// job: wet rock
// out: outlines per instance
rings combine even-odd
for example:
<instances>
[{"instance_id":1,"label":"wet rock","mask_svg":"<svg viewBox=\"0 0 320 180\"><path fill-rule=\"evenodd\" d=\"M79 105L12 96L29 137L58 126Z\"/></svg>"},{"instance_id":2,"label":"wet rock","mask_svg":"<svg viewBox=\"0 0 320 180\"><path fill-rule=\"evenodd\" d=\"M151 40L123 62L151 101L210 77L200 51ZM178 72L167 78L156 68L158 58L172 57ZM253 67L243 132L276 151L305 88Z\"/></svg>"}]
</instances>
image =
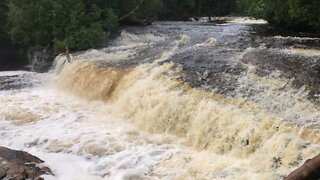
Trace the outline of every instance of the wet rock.
<instances>
[{"instance_id":1,"label":"wet rock","mask_svg":"<svg viewBox=\"0 0 320 180\"><path fill-rule=\"evenodd\" d=\"M40 82L35 82L38 81L34 78L33 80L34 73L26 73L24 74L16 74L5 76L0 76L0 82L1 86L0 87L0 91L3 90L16 90L31 87Z\"/></svg>"},{"instance_id":2,"label":"wet rock","mask_svg":"<svg viewBox=\"0 0 320 180\"><path fill-rule=\"evenodd\" d=\"M288 175L284 180L305 180L320 179L320 154L319 154L313 158L308 160L300 167Z\"/></svg>"},{"instance_id":3,"label":"wet rock","mask_svg":"<svg viewBox=\"0 0 320 180\"><path fill-rule=\"evenodd\" d=\"M270 28L267 24L247 25L244 23L231 23L220 25L216 23L208 23L209 19L203 20L195 18L191 21L187 22L156 22L151 26L141 28L133 26L126 28L126 32L136 35L142 38L134 38L133 42L140 42L148 44L145 48L135 48L136 54L128 56L122 60L112 61L103 61L101 66L106 67L114 66L124 68L130 68L145 63L149 63L161 59L162 54L170 54L167 59L161 60L159 64L172 62L182 67L183 73L179 79L187 83L192 87L201 88L210 91L214 90L216 92L228 96L238 96L249 97L257 94L257 90L249 87L243 92L242 88L243 84L242 79L249 73L255 73L259 76L268 76L274 72L279 73L283 77L290 81L290 87L297 89L304 88L310 93L309 99L314 101L320 92L320 56L315 53L299 53L299 49L306 50L315 50L320 51L320 38L294 37L285 37L279 36L279 32L270 33ZM122 40L116 39L109 47L102 50L106 53L111 53L120 50L110 47L122 45ZM154 42L147 38L145 38L145 34L152 34L156 37L160 37L161 40ZM214 21L230 21L235 20L233 17L211 19ZM209 39L214 39L215 43L209 46L201 46L201 44L206 44ZM186 41L178 41L181 35L188 37ZM248 71L248 67L254 67L254 71ZM120 49L124 52L129 49ZM265 29L268 32L260 32ZM244 18L243 20L253 20ZM293 51L298 48L297 52Z\"/></svg>"},{"instance_id":4,"label":"wet rock","mask_svg":"<svg viewBox=\"0 0 320 180\"><path fill-rule=\"evenodd\" d=\"M40 50L42 51L37 51L29 52L29 53L28 57L30 62L31 62L32 68L33 71L41 73L46 72L49 70L53 63L55 57L53 53L49 51L45 50Z\"/></svg>"},{"instance_id":5,"label":"wet rock","mask_svg":"<svg viewBox=\"0 0 320 180\"><path fill-rule=\"evenodd\" d=\"M240 60L246 64L254 65L256 68L256 73L261 76L267 76L276 70L282 72L282 76L292 80L293 77L293 85L297 88L304 86L309 90L310 99L314 99L314 96L320 93L320 56L316 55L313 56L308 54L296 53L287 53L286 51L271 49L262 48L258 48L249 52Z\"/></svg>"},{"instance_id":6,"label":"wet rock","mask_svg":"<svg viewBox=\"0 0 320 180\"><path fill-rule=\"evenodd\" d=\"M17 180L30 179L44 179L39 176L46 174L48 175L52 174L51 170L47 167L43 166L43 168L41 165L44 161L28 153L23 151L19 151L0 146L0 179L13 179Z\"/></svg>"}]
</instances>

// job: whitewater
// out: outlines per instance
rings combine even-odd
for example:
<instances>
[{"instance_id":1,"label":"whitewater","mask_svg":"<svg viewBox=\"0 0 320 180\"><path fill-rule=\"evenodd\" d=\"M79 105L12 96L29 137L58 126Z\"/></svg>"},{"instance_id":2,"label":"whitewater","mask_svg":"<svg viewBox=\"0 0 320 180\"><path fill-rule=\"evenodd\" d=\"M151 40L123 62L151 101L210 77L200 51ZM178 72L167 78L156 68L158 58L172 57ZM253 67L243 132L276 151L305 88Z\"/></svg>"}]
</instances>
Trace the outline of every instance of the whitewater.
<instances>
[{"instance_id":1,"label":"whitewater","mask_svg":"<svg viewBox=\"0 0 320 180\"><path fill-rule=\"evenodd\" d=\"M320 54L313 44L319 43L319 39L302 37L263 35L257 33L257 29L264 28L265 21L239 19L219 24L205 22L157 22L147 28L135 27L127 27L105 48L73 53L70 63L64 55L57 56L50 72L43 74L24 71L12 71L0 72L0 145L11 148L27 151L45 161L45 165L51 168L54 175L45 175L44 179L81 179L85 180L108 179L130 180L138 179L282 179L306 161L320 152L319 106L318 83L317 79L313 78ZM296 64L300 65L305 72L295 71Z\"/></svg>"}]
</instances>

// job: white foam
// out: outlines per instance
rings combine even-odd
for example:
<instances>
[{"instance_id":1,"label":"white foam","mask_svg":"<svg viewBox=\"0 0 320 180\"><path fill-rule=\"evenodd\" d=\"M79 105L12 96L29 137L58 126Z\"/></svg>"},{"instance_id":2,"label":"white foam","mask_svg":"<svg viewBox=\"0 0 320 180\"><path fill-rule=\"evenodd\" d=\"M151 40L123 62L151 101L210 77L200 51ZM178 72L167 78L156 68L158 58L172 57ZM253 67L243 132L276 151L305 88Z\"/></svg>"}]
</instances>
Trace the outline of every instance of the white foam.
<instances>
[{"instance_id":1,"label":"white foam","mask_svg":"<svg viewBox=\"0 0 320 180\"><path fill-rule=\"evenodd\" d=\"M23 71L0 71L0 76L14 76L18 75L29 74L33 72Z\"/></svg>"},{"instance_id":2,"label":"white foam","mask_svg":"<svg viewBox=\"0 0 320 180\"><path fill-rule=\"evenodd\" d=\"M265 20L261 19L257 19L250 17L233 17L235 18L230 18L232 19L227 22L231 22L234 23L249 24L265 24L269 23Z\"/></svg>"},{"instance_id":3,"label":"white foam","mask_svg":"<svg viewBox=\"0 0 320 180\"><path fill-rule=\"evenodd\" d=\"M6 111L10 111L15 108L20 108L35 114L40 114L39 119L34 119L31 121L14 124L15 117L0 120L0 145L12 148L24 150L41 158L52 170L56 177L44 176L48 179L60 179L64 180L71 179L114 179L151 178L153 170L155 165L173 154L179 149L177 144L171 144L166 142L171 141L170 137L162 136L158 136L142 133L132 126L123 122L119 119L113 117L107 114L100 102L90 102L84 101L58 91L52 90L44 88L22 90L5 94L0 94L0 101L5 102ZM1 105L3 109L3 103Z\"/></svg>"}]
</instances>

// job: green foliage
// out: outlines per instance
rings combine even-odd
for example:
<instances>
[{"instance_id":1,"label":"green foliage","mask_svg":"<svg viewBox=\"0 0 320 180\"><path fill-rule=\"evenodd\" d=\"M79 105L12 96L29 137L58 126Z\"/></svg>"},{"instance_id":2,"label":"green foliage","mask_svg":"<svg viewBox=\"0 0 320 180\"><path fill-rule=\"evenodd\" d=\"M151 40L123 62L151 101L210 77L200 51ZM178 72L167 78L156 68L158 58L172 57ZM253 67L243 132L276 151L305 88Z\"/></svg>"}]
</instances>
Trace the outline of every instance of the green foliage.
<instances>
[{"instance_id":1,"label":"green foliage","mask_svg":"<svg viewBox=\"0 0 320 180\"><path fill-rule=\"evenodd\" d=\"M236 5L236 1L234 0L164 0L164 3L165 7L161 13L162 17L166 18L175 19L185 19L194 16L215 16L228 15L234 12L235 10Z\"/></svg>"},{"instance_id":2,"label":"green foliage","mask_svg":"<svg viewBox=\"0 0 320 180\"><path fill-rule=\"evenodd\" d=\"M119 20L129 22L149 22L157 17L159 13L162 18L167 19L186 19L193 16L204 16L227 15L236 12L268 20L270 23L289 28L299 29L301 27L320 32L320 0L2 0L0 3L0 44L11 41L13 44L28 48L41 46L43 48L53 49L56 52L64 51L67 46L72 50L81 50L100 46L105 44L108 32L119 25Z\"/></svg>"},{"instance_id":3,"label":"green foliage","mask_svg":"<svg viewBox=\"0 0 320 180\"><path fill-rule=\"evenodd\" d=\"M67 47L67 43L66 40L62 40L54 39L53 42L53 51L56 52L61 52L65 51L66 47Z\"/></svg>"},{"instance_id":4,"label":"green foliage","mask_svg":"<svg viewBox=\"0 0 320 180\"><path fill-rule=\"evenodd\" d=\"M1 24L0 29L0 45L4 44L8 41L8 37L5 27L6 22L7 24L7 16L6 18L7 14L8 8L7 9L6 1L1 1L0 4L0 26Z\"/></svg>"},{"instance_id":5,"label":"green foliage","mask_svg":"<svg viewBox=\"0 0 320 180\"><path fill-rule=\"evenodd\" d=\"M109 1L101 0L12 0L8 1L1 1L0 6L0 17L1 23L6 24L8 28L7 35L9 35L12 43L21 45L27 48L37 46L41 46L44 48L53 49L57 52L62 52L67 46L72 50L81 50L96 47L104 44L107 40L107 32L118 26L120 17L129 13L127 19L151 19L155 17L157 13L162 9L163 5L162 0L107 0ZM0 29L1 34L5 34L4 29Z\"/></svg>"},{"instance_id":6,"label":"green foliage","mask_svg":"<svg viewBox=\"0 0 320 180\"><path fill-rule=\"evenodd\" d=\"M137 13L138 18L155 18L155 17L163 7L163 1L161 0L144 0L144 1L141 7Z\"/></svg>"},{"instance_id":7,"label":"green foliage","mask_svg":"<svg viewBox=\"0 0 320 180\"><path fill-rule=\"evenodd\" d=\"M87 27L84 26L79 29L68 36L67 40L66 41L68 46L73 49L77 49L82 50L95 47L104 44L102 43L106 40L106 36L105 33L102 29L102 27L100 24L96 23L95 23Z\"/></svg>"},{"instance_id":8,"label":"green foliage","mask_svg":"<svg viewBox=\"0 0 320 180\"><path fill-rule=\"evenodd\" d=\"M319 32L320 32L320 13L319 9L320 5L320 1L318 0L311 0L307 2L303 0L288 0L287 4L288 6L288 12L289 20L288 18L289 26L291 26L296 27L301 25L306 26L308 26Z\"/></svg>"},{"instance_id":9,"label":"green foliage","mask_svg":"<svg viewBox=\"0 0 320 180\"><path fill-rule=\"evenodd\" d=\"M247 14L254 17L263 18L269 21L269 23L277 25L282 27L299 30L311 31L315 31L320 33L320 13L319 9L320 5L320 0L259 0L237 0L237 6L238 10Z\"/></svg>"},{"instance_id":10,"label":"green foliage","mask_svg":"<svg viewBox=\"0 0 320 180\"><path fill-rule=\"evenodd\" d=\"M113 9L109 8L105 9L104 9L101 11L102 25L105 30L109 30L118 26L118 22L117 15Z\"/></svg>"},{"instance_id":11,"label":"green foliage","mask_svg":"<svg viewBox=\"0 0 320 180\"><path fill-rule=\"evenodd\" d=\"M120 19L129 22L137 23L142 22L149 22L155 18L160 10L162 9L163 5L163 1L161 0L121 0L118 5L117 4Z\"/></svg>"},{"instance_id":12,"label":"green foliage","mask_svg":"<svg viewBox=\"0 0 320 180\"><path fill-rule=\"evenodd\" d=\"M201 0L201 7L199 7L200 16L201 15L207 15L212 16L219 15L217 16L226 15L233 13L235 8L235 0Z\"/></svg>"},{"instance_id":13,"label":"green foliage","mask_svg":"<svg viewBox=\"0 0 320 180\"><path fill-rule=\"evenodd\" d=\"M9 10L7 14L8 16L8 20L9 34L13 43L22 45L28 48L41 45L44 48L52 48L56 51L61 52L67 45L70 49L79 50L95 47L103 44L106 40L105 32L117 26L118 25L117 14L110 8L99 8L94 1L91 3L86 3L89 1L81 0L71 0L67 1L63 0L11 0L8 4ZM97 4L102 2L97 1Z\"/></svg>"},{"instance_id":14,"label":"green foliage","mask_svg":"<svg viewBox=\"0 0 320 180\"><path fill-rule=\"evenodd\" d=\"M194 13L195 14L197 7L196 9L197 4L196 0L164 0L164 8L162 12L161 11L161 16L165 19L183 19L191 17Z\"/></svg>"}]
</instances>

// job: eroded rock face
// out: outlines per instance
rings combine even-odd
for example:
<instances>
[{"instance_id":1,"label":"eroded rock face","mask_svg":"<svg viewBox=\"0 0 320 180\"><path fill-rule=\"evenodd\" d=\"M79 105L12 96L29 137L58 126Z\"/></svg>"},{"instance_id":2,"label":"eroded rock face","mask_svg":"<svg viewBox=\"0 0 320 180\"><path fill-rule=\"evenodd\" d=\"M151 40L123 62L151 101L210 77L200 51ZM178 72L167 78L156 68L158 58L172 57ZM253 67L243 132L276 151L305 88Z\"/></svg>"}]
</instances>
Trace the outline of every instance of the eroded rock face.
<instances>
[{"instance_id":1,"label":"eroded rock face","mask_svg":"<svg viewBox=\"0 0 320 180\"><path fill-rule=\"evenodd\" d=\"M49 174L53 175L52 174L51 170L47 167L41 165L44 161L26 152L22 151L13 150L5 147L0 146L0 179L13 179L17 180L30 179L39 180L43 179L40 175Z\"/></svg>"},{"instance_id":2,"label":"eroded rock face","mask_svg":"<svg viewBox=\"0 0 320 180\"><path fill-rule=\"evenodd\" d=\"M53 53L49 51L45 50L41 50L43 51L36 51L29 53L29 61L30 61L32 66L32 70L39 73L43 73L48 71L52 65L55 57Z\"/></svg>"}]
</instances>

